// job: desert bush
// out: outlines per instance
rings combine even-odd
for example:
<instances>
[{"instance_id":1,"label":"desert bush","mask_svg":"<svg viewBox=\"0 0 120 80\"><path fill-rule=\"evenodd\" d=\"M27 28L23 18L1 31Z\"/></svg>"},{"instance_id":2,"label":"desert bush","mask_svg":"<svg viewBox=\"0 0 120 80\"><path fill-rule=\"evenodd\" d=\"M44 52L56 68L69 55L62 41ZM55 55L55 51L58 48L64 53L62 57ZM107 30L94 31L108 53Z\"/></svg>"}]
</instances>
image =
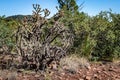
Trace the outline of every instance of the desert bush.
<instances>
[{"instance_id":1,"label":"desert bush","mask_svg":"<svg viewBox=\"0 0 120 80\"><path fill-rule=\"evenodd\" d=\"M29 17L28 19L26 16L22 23L22 25L18 27L18 29L16 33L16 42L17 50L20 56L22 56L22 63L23 65L27 65L29 66L25 66L30 69L31 66L34 66L36 70L45 70L49 64L53 61L58 61L63 57L67 54L66 53L70 46L72 42L73 37L72 37L71 33L68 29L64 27L63 22L62 24L59 20L62 16L63 14L61 10L55 15L50 19L52 20L47 20L47 18L45 17L49 16L50 12L46 9L42 10L40 7L40 5L36 4L37 5L33 5L34 11L33 10L33 14L30 19ZM43 17L41 17L41 12L45 13ZM51 23L52 23L52 25L48 25Z\"/></svg>"}]
</instances>

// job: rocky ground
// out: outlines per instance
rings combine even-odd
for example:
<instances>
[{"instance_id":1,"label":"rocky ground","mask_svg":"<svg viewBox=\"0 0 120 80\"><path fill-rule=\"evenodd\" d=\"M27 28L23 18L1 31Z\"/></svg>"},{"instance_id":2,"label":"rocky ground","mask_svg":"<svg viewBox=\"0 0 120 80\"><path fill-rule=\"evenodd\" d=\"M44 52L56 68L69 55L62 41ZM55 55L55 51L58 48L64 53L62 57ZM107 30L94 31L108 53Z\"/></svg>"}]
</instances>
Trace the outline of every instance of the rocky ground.
<instances>
[{"instance_id":1,"label":"rocky ground","mask_svg":"<svg viewBox=\"0 0 120 80\"><path fill-rule=\"evenodd\" d=\"M102 63L90 63L90 66L89 67L85 67L77 69L76 71L72 70L66 68L57 70L49 70L45 73L37 73L30 71L24 71L22 72L18 71L19 72L14 71L2 70L0 72L0 80L120 80L120 62L114 63L109 62L106 62Z\"/></svg>"}]
</instances>

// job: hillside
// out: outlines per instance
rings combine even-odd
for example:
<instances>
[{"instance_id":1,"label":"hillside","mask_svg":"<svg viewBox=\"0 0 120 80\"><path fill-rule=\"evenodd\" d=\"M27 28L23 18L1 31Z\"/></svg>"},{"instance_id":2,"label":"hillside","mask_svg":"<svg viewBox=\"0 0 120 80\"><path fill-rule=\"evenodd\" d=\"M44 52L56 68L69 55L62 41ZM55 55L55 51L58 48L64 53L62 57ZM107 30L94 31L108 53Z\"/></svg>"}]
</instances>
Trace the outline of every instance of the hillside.
<instances>
[{"instance_id":1,"label":"hillside","mask_svg":"<svg viewBox=\"0 0 120 80\"><path fill-rule=\"evenodd\" d=\"M10 19L20 21L24 19L24 17L28 17L28 18L32 16L30 15L14 15L6 17L7 20L12 20Z\"/></svg>"}]
</instances>

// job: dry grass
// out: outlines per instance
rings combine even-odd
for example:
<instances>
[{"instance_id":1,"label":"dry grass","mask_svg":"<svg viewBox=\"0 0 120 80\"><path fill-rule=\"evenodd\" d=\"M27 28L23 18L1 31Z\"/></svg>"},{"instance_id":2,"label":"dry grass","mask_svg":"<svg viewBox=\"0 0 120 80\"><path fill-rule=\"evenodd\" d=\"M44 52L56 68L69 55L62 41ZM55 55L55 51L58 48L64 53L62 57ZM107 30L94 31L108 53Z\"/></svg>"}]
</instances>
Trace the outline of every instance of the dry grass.
<instances>
[{"instance_id":1,"label":"dry grass","mask_svg":"<svg viewBox=\"0 0 120 80\"><path fill-rule=\"evenodd\" d=\"M17 76L17 73L15 72L11 72L13 73L9 73L7 76L8 80L16 80Z\"/></svg>"},{"instance_id":2,"label":"dry grass","mask_svg":"<svg viewBox=\"0 0 120 80\"><path fill-rule=\"evenodd\" d=\"M80 68L85 68L83 67L89 68L90 66L90 65L87 59L82 57L78 57L77 55L71 55L66 57L62 59L61 58L60 65L63 69L65 69L75 71L76 71Z\"/></svg>"},{"instance_id":3,"label":"dry grass","mask_svg":"<svg viewBox=\"0 0 120 80\"><path fill-rule=\"evenodd\" d=\"M0 70L0 77L2 80L6 80L8 78L6 76L8 72L6 71Z\"/></svg>"},{"instance_id":4,"label":"dry grass","mask_svg":"<svg viewBox=\"0 0 120 80\"><path fill-rule=\"evenodd\" d=\"M0 70L0 79L5 80L16 80L17 76L17 73L15 72L10 72L6 70Z\"/></svg>"}]
</instances>

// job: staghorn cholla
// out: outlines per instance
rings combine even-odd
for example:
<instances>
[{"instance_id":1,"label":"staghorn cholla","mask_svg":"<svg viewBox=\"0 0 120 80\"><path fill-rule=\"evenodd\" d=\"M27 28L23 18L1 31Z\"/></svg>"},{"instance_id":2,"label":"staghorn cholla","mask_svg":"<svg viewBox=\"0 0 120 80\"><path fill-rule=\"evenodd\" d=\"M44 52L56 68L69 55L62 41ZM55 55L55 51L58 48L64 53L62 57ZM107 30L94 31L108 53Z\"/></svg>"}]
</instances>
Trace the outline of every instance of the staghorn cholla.
<instances>
[{"instance_id":1,"label":"staghorn cholla","mask_svg":"<svg viewBox=\"0 0 120 80\"><path fill-rule=\"evenodd\" d=\"M63 24L59 21L63 16L64 15L62 11L61 10L56 14L50 20L46 18L50 13L47 9L41 10L40 5L37 4L33 5L34 11L33 10L33 14L30 19L30 16L29 18L25 17L22 23L23 24L19 26L17 31L16 34L16 44L17 50L20 56L22 56L22 63L20 63L24 66L26 64L28 65L24 67L30 69L34 65L36 70L45 70L52 61L57 61L58 63L60 59L65 56L67 51L70 47L71 46L73 41L73 37L69 29L65 28ZM42 18L41 15L42 11L44 14L44 16Z\"/></svg>"}]
</instances>

